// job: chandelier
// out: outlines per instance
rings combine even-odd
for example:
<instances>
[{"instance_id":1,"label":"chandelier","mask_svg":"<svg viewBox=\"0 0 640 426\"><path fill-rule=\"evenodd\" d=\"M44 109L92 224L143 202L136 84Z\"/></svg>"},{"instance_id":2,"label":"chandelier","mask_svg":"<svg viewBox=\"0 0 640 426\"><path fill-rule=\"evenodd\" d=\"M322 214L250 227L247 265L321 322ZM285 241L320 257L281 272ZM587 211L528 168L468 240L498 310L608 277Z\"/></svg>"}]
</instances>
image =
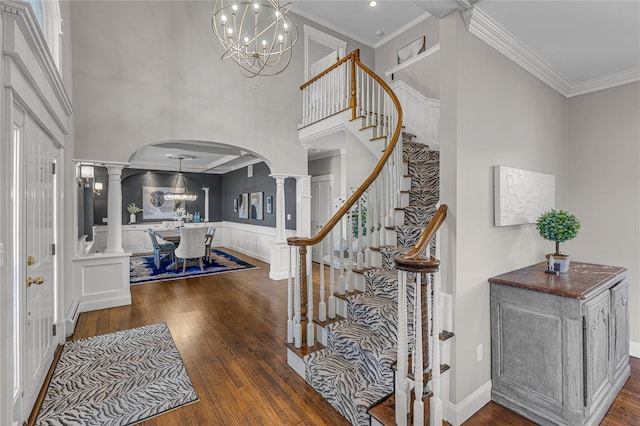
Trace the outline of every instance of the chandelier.
<instances>
[{"instance_id":1,"label":"chandelier","mask_svg":"<svg viewBox=\"0 0 640 426\"><path fill-rule=\"evenodd\" d=\"M285 4L281 6L279 0L245 1L214 0L213 14L211 23L213 31L225 50L222 59L230 58L239 65L242 73L245 77L266 76L276 75L284 71L291 61L293 47L298 37L298 32L295 24L287 15L292 3Z\"/></svg>"},{"instance_id":2,"label":"chandelier","mask_svg":"<svg viewBox=\"0 0 640 426\"><path fill-rule=\"evenodd\" d=\"M171 190L171 192L164 193L164 199L171 201L194 201L197 199L197 195L193 193L188 192L186 184L186 180L181 170L181 163L183 159L189 159L193 157L181 156L176 156L172 154L166 154L165 156L168 158L179 159L179 168L174 185Z\"/></svg>"}]
</instances>

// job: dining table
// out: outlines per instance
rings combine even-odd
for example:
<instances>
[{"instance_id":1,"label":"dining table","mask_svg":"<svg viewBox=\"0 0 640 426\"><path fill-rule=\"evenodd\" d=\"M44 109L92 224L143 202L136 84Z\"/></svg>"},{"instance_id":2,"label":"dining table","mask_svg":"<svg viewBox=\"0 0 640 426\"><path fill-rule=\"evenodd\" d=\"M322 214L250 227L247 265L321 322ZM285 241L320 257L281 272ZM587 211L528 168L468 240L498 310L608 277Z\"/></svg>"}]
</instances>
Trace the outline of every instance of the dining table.
<instances>
[{"instance_id":1,"label":"dining table","mask_svg":"<svg viewBox=\"0 0 640 426\"><path fill-rule=\"evenodd\" d=\"M172 230L174 229L170 230L165 230L155 231L156 235L168 242L177 243L179 243L180 239L180 234L178 230Z\"/></svg>"}]
</instances>

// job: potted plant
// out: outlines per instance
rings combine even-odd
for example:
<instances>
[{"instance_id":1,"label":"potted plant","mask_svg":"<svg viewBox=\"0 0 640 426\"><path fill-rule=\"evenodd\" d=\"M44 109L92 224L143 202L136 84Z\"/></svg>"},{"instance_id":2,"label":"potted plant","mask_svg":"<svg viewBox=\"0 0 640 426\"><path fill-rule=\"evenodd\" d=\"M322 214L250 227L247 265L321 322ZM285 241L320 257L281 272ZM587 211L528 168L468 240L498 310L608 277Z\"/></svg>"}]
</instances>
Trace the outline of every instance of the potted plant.
<instances>
[{"instance_id":1,"label":"potted plant","mask_svg":"<svg viewBox=\"0 0 640 426\"><path fill-rule=\"evenodd\" d=\"M559 270L562 274L568 271L570 260L568 255L560 253L560 243L570 240L576 237L580 228L580 222L575 216L563 210L552 210L544 213L538 218L536 227L542 237L547 240L556 242L555 253L546 254L546 257L549 261L551 271L551 264L554 263L554 270ZM559 263L559 267L555 267L555 263Z\"/></svg>"},{"instance_id":2,"label":"potted plant","mask_svg":"<svg viewBox=\"0 0 640 426\"><path fill-rule=\"evenodd\" d=\"M127 211L129 212L130 216L130 223L136 223L136 214L139 212L143 211L143 210L135 205L135 203L132 203L127 206Z\"/></svg>"}]
</instances>

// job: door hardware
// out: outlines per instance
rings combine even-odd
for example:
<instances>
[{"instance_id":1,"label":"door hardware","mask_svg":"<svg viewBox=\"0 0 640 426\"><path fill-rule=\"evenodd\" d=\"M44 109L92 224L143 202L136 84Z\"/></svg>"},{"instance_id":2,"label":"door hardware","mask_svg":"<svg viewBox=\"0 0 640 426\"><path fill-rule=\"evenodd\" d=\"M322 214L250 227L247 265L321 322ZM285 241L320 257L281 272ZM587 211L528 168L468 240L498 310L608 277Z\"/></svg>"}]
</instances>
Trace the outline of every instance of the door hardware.
<instances>
[{"instance_id":1,"label":"door hardware","mask_svg":"<svg viewBox=\"0 0 640 426\"><path fill-rule=\"evenodd\" d=\"M43 277L37 277L32 279L31 277L28 277L27 282L27 288L31 286L32 284L41 285L43 284L45 280L44 279Z\"/></svg>"},{"instance_id":2,"label":"door hardware","mask_svg":"<svg viewBox=\"0 0 640 426\"><path fill-rule=\"evenodd\" d=\"M27 265L30 266L36 263L36 259L33 256L29 255L27 259Z\"/></svg>"}]
</instances>

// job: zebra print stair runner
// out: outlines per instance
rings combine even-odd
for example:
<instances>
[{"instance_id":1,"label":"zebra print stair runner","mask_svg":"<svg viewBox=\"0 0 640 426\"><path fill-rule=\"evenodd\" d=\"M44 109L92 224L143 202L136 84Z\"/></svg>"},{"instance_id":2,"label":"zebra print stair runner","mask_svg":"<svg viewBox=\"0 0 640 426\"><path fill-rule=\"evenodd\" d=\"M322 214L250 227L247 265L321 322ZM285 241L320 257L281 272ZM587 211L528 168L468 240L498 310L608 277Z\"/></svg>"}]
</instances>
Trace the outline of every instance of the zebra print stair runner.
<instances>
[{"instance_id":1,"label":"zebra print stair runner","mask_svg":"<svg viewBox=\"0 0 640 426\"><path fill-rule=\"evenodd\" d=\"M397 354L397 304L398 274L393 260L395 256L406 253L416 242L421 232L435 213L439 195L439 152L428 149L426 145L413 142L414 135L403 133L403 159L408 162L408 170L411 177L411 188L409 192L409 206L404 209L404 224L396 227L396 247L380 247L383 268L364 271L366 292L346 297L347 309L347 319L326 325L327 347L304 357L306 381L353 425L370 425L369 408L394 392L394 375L393 368ZM415 298L413 285L407 285L407 297L411 319ZM409 341L413 343L413 324L409 323ZM409 274L409 280L415 282L415 274Z\"/></svg>"}]
</instances>

